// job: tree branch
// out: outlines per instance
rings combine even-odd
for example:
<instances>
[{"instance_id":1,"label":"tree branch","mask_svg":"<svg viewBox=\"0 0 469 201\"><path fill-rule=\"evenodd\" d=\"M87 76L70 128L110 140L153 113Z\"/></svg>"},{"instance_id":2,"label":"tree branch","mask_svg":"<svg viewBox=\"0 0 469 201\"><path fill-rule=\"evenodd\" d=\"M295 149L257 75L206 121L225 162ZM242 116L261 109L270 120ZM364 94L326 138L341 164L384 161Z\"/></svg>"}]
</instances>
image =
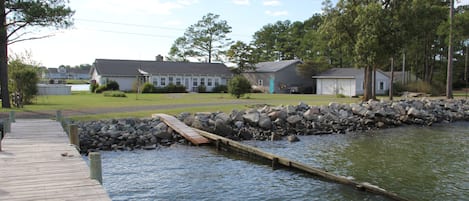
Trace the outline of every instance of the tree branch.
<instances>
[{"instance_id":1,"label":"tree branch","mask_svg":"<svg viewBox=\"0 0 469 201\"><path fill-rule=\"evenodd\" d=\"M53 36L55 35L47 35L45 36L33 37L22 39L15 40L9 41L8 40L8 45L14 44L15 43L24 41L33 40L48 38Z\"/></svg>"},{"instance_id":2,"label":"tree branch","mask_svg":"<svg viewBox=\"0 0 469 201\"><path fill-rule=\"evenodd\" d=\"M25 27L31 23L29 22L25 22L24 24L20 25L13 30L12 32L7 35L7 38L11 37L12 35L21 29Z\"/></svg>"}]
</instances>

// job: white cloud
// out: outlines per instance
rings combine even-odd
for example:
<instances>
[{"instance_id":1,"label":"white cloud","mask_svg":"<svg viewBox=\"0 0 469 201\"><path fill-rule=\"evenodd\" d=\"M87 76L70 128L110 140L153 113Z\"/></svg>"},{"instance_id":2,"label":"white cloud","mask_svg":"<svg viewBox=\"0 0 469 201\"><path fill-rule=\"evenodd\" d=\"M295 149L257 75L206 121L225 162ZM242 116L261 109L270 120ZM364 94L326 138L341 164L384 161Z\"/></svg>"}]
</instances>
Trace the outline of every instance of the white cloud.
<instances>
[{"instance_id":1,"label":"white cloud","mask_svg":"<svg viewBox=\"0 0 469 201\"><path fill-rule=\"evenodd\" d=\"M272 11L269 10L265 11L265 14L272 16L284 16L288 15L288 11Z\"/></svg>"},{"instance_id":2,"label":"white cloud","mask_svg":"<svg viewBox=\"0 0 469 201\"><path fill-rule=\"evenodd\" d=\"M250 5L250 0L233 0L232 2L235 4L240 5Z\"/></svg>"},{"instance_id":3,"label":"white cloud","mask_svg":"<svg viewBox=\"0 0 469 201\"><path fill-rule=\"evenodd\" d=\"M264 6L280 6L281 4L282 3L278 0L264 0L263 3Z\"/></svg>"}]
</instances>

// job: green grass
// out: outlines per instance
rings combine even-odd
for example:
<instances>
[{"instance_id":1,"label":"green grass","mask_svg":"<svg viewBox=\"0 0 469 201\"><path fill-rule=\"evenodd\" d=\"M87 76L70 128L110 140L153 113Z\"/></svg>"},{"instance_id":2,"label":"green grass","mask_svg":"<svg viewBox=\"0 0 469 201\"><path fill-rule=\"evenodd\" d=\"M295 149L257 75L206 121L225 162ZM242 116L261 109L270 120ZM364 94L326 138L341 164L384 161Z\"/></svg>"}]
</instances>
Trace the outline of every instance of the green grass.
<instances>
[{"instance_id":1,"label":"green grass","mask_svg":"<svg viewBox=\"0 0 469 201\"><path fill-rule=\"evenodd\" d=\"M235 109L244 109L252 107L254 105L264 104L276 106L281 105L297 105L300 101L310 105L326 105L331 102L348 103L360 101L356 98L337 98L334 96L323 96L307 94L250 94L246 97L239 99L234 98L230 94L210 93L188 93L166 94L143 94L127 93L125 97L106 97L102 94L97 94L86 92L76 92L71 95L55 96L38 96L32 105L27 105L23 108L19 109L1 109L1 112L7 112L13 110L20 112L23 111L45 111L68 110L116 109L120 108L142 106L159 106L166 109L141 111L133 112L117 112L94 115L78 116L73 116L69 118L80 120L102 119L132 117L149 117L154 113L178 114L182 112L214 112L216 111L229 112ZM202 106L195 106L190 104L199 104Z\"/></svg>"},{"instance_id":2,"label":"green grass","mask_svg":"<svg viewBox=\"0 0 469 201\"><path fill-rule=\"evenodd\" d=\"M81 80L67 79L66 82L68 84L88 84L89 80Z\"/></svg>"}]
</instances>

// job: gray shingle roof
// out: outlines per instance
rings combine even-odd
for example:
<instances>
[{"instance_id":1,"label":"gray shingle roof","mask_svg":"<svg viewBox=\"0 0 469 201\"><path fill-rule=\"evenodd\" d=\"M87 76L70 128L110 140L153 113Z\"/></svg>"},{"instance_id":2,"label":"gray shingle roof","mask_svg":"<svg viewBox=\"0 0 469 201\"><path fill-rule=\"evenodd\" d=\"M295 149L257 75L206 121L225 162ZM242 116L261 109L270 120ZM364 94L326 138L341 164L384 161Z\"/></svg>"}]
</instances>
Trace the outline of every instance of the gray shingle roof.
<instances>
[{"instance_id":1,"label":"gray shingle roof","mask_svg":"<svg viewBox=\"0 0 469 201\"><path fill-rule=\"evenodd\" d=\"M284 60L284 61L266 62L262 62L255 65L256 69L255 71L258 72L276 72L280 70L293 64L300 63L302 62L299 60Z\"/></svg>"},{"instance_id":2,"label":"gray shingle roof","mask_svg":"<svg viewBox=\"0 0 469 201\"><path fill-rule=\"evenodd\" d=\"M224 64L218 63L204 63L182 62L158 61L130 60L97 59L93 65L93 69L94 67L100 75L109 76L135 76L139 75L139 69L146 72L154 75L159 74L192 74L215 75L221 75L230 76L233 74L229 70Z\"/></svg>"},{"instance_id":3,"label":"gray shingle roof","mask_svg":"<svg viewBox=\"0 0 469 201\"><path fill-rule=\"evenodd\" d=\"M350 78L354 78L364 73L364 71L363 69L353 68L333 68L324 72L317 75L318 76L313 76L313 78L322 78L331 77Z\"/></svg>"}]
</instances>

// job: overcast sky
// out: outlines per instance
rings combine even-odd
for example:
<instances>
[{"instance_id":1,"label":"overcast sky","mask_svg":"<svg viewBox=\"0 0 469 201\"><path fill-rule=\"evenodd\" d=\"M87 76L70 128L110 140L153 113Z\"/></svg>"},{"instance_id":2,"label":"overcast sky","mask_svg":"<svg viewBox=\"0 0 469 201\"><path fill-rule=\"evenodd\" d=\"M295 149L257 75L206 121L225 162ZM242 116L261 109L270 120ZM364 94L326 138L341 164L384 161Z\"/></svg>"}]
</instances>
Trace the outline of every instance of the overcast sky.
<instances>
[{"instance_id":1,"label":"overcast sky","mask_svg":"<svg viewBox=\"0 0 469 201\"><path fill-rule=\"evenodd\" d=\"M9 48L9 53L20 53L28 51L32 54L33 60L47 67L57 67L62 64L67 65L92 64L96 58L119 59L153 60L159 54L166 56L172 44L176 38L182 36L187 27L194 24L209 12L220 15L221 19L226 20L232 28L232 32L228 35L234 40L241 40L245 42L251 42L253 34L267 24L281 20L304 21L316 13L321 13L322 0L296 0L292 1L282 0L136 0L132 1L126 0L71 0L70 7L75 11L73 27L65 30L43 29L36 35L54 33L54 37L12 44Z\"/></svg>"}]
</instances>

